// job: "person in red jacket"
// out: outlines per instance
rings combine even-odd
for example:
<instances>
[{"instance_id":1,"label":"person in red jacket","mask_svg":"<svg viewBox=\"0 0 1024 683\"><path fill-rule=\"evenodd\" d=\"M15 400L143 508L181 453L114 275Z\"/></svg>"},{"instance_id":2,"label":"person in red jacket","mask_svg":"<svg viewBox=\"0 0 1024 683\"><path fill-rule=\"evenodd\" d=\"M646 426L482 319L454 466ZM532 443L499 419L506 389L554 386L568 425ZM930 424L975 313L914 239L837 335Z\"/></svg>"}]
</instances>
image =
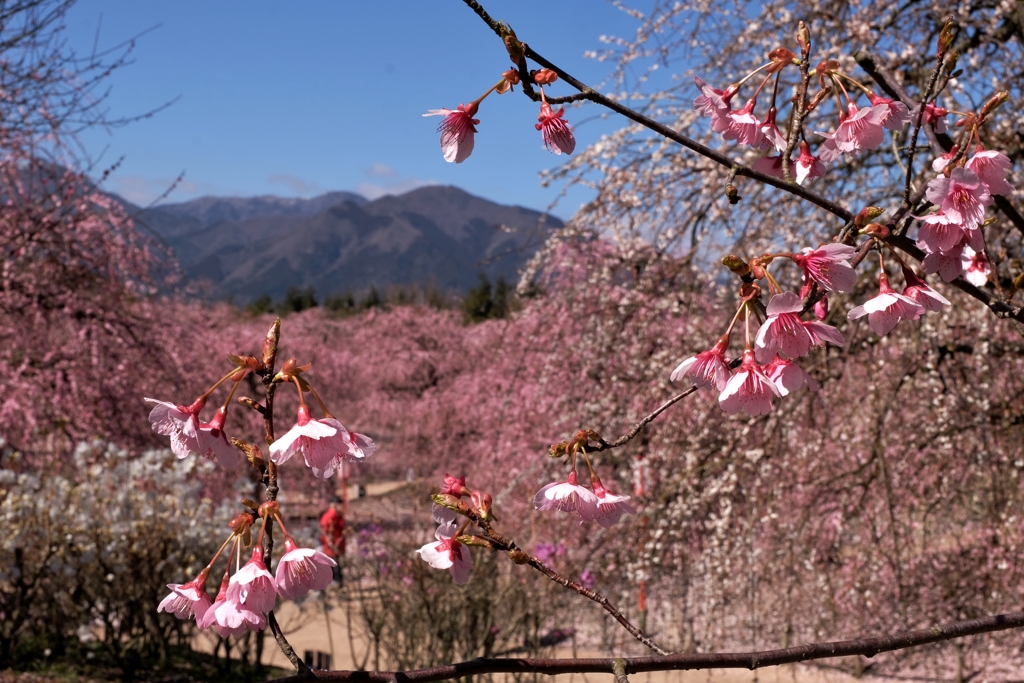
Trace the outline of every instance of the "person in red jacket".
<instances>
[{"instance_id":1,"label":"person in red jacket","mask_svg":"<svg viewBox=\"0 0 1024 683\"><path fill-rule=\"evenodd\" d=\"M320 518L320 526L322 531L321 538L324 553L339 562L337 566L333 567L334 580L339 583L343 582L340 564L340 558L345 555L345 523L341 498L335 495L330 498L331 506Z\"/></svg>"}]
</instances>

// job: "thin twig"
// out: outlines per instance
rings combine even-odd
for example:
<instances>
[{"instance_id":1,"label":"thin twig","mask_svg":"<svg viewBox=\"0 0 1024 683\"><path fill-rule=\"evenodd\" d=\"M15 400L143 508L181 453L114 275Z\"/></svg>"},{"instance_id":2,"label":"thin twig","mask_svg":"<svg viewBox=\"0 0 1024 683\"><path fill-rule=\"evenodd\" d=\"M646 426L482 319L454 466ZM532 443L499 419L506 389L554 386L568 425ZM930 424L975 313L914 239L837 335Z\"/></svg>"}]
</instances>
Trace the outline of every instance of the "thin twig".
<instances>
[{"instance_id":1,"label":"thin twig","mask_svg":"<svg viewBox=\"0 0 1024 683\"><path fill-rule=\"evenodd\" d=\"M1002 631L1024 627L1024 612L1013 612L890 635L804 645L770 651L730 653L681 653L664 656L648 656L627 658L549 659L525 659L479 658L469 661L409 671L312 671L278 680L272 683L299 683L318 680L393 683L428 683L484 674L504 673L523 674L615 673L616 662L624 662L623 675L657 671L723 669L755 669L807 661L860 655L869 658L881 653L925 645L983 633Z\"/></svg>"},{"instance_id":2,"label":"thin twig","mask_svg":"<svg viewBox=\"0 0 1024 683\"><path fill-rule=\"evenodd\" d=\"M699 388L695 385L673 397L664 403L652 412L640 420L630 431L611 442L601 439L598 446L587 449L593 452L599 452L622 446L637 436L644 427L655 419L666 410L673 405L696 391Z\"/></svg>"},{"instance_id":3,"label":"thin twig","mask_svg":"<svg viewBox=\"0 0 1024 683\"><path fill-rule=\"evenodd\" d=\"M641 630L635 626L601 594L563 576L536 558L525 553L512 540L505 537L495 531L488 520L482 518L467 506L459 511L478 525L483 531L495 549L507 551L512 559L519 564L527 564L539 571L553 581L595 602L616 619L622 627L639 642L658 654L663 656L669 653L643 634Z\"/></svg>"},{"instance_id":4,"label":"thin twig","mask_svg":"<svg viewBox=\"0 0 1024 683\"><path fill-rule=\"evenodd\" d=\"M916 147L927 104L933 93L934 88L945 62L945 52L940 52L934 69L919 104L918 114L911 137L907 163L907 168L902 206L909 209L910 205L911 183L913 175L913 164Z\"/></svg>"}]
</instances>

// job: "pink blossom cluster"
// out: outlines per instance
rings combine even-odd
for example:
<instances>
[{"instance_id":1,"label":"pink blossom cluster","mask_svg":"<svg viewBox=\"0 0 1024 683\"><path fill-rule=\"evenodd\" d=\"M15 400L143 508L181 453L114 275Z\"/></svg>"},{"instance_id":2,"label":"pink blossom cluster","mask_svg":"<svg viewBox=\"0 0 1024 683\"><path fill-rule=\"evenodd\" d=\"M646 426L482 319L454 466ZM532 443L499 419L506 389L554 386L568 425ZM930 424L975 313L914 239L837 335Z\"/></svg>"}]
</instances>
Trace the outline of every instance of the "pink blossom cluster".
<instances>
[{"instance_id":1,"label":"pink blossom cluster","mask_svg":"<svg viewBox=\"0 0 1024 683\"><path fill-rule=\"evenodd\" d=\"M534 509L541 511L557 510L577 514L580 524L587 522L596 522L604 528L609 528L619 521L623 514L636 515L636 510L628 501L630 497L615 494L607 490L593 471L591 475L592 490L578 484L575 468L575 456L573 456L573 467L565 481L549 483L540 489L534 496Z\"/></svg>"},{"instance_id":2,"label":"pink blossom cluster","mask_svg":"<svg viewBox=\"0 0 1024 683\"><path fill-rule=\"evenodd\" d=\"M318 550L298 547L290 536L286 536L285 551L273 576L268 570L259 543L254 547L249 561L232 574L230 560L215 599L211 600L205 588L212 562L194 579L184 584L169 584L170 593L159 603L158 610L173 614L183 620L194 618L199 628L214 628L221 637L239 637L247 631L262 631L266 626L266 614L274 608L278 596L293 600L303 597L312 590L325 590L332 580L335 561Z\"/></svg>"},{"instance_id":3,"label":"pink blossom cluster","mask_svg":"<svg viewBox=\"0 0 1024 683\"><path fill-rule=\"evenodd\" d=\"M985 285L991 272L991 266L985 252L985 242L982 228L986 207L993 203L993 196L1012 194L1012 188L1005 178L1012 165L1008 157L1000 152L984 149L979 145L977 151L961 165L952 168L948 165L957 155L956 150L935 160L932 168L942 174L928 182L925 198L937 208L935 212L922 217L916 244L927 254L921 264L925 273L937 273L948 283L962 275L974 285L980 287Z\"/></svg>"},{"instance_id":4,"label":"pink blossom cluster","mask_svg":"<svg viewBox=\"0 0 1024 683\"><path fill-rule=\"evenodd\" d=\"M731 100L739 92L742 82L723 90L713 87L695 75L694 81L701 94L693 101L693 109L711 120L712 129L726 140L740 143L761 151L775 151L777 155L760 157L751 164L753 168L774 177L784 178L783 157L789 147L787 137L776 124L777 112L774 101L761 119L754 112L759 92L771 76L790 64L784 57L793 57L786 51L773 58L775 66L744 106L733 110ZM849 96L846 110L839 109L839 120L834 132L818 133L824 140L816 155L812 154L809 142L801 139L799 157L790 160L791 178L801 185L824 174L826 164L834 162L843 154L854 155L863 150L875 149L882 144L885 129L900 130L911 121L911 114L905 105L889 98L880 96L864 88L871 105L860 109ZM838 74L834 69L822 73Z\"/></svg>"},{"instance_id":5,"label":"pink blossom cluster","mask_svg":"<svg viewBox=\"0 0 1024 683\"><path fill-rule=\"evenodd\" d=\"M519 83L518 73L514 68L503 73L502 80L468 105L462 104L455 110L445 108L430 110L422 116L444 116L436 131L441 134L440 144L445 160L449 162L462 163L470 156L474 148L479 119L475 118L481 102L492 92L502 94L511 90L512 86ZM576 144L573 129L564 118L564 106L555 112L546 99L543 86L557 81L557 74L547 69L543 69L531 75L533 80L540 88L541 107L535 127L542 135L543 146L550 152L557 155L574 153Z\"/></svg>"},{"instance_id":6,"label":"pink blossom cluster","mask_svg":"<svg viewBox=\"0 0 1024 683\"><path fill-rule=\"evenodd\" d=\"M308 406L300 404L295 425L287 432L270 446L270 457L273 462L283 464L297 454L302 454L306 464L317 478L330 478L344 461L360 461L372 455L376 450L376 445L369 437L349 431L335 418L329 415L321 419L311 418Z\"/></svg>"},{"instance_id":7,"label":"pink blossom cluster","mask_svg":"<svg viewBox=\"0 0 1024 683\"><path fill-rule=\"evenodd\" d=\"M674 382L686 377L697 387L713 389L719 392L718 402L726 413L733 415L741 411L753 416L771 413L774 398L785 396L804 387L816 392L818 383L794 361L808 354L812 346L824 347L827 342L842 347L845 343L843 335L834 327L818 320L802 320L801 315L804 305L800 295L787 291L774 294L765 310L766 315L756 334L753 346L748 343L733 373L733 364L726 356L731 336L728 331L712 348L680 362L669 378ZM840 244L831 244L788 256L802 268L807 292L814 282L826 291L849 291L856 282L856 274L849 262L855 251L852 247ZM744 300L736 318L746 309L748 314L753 303ZM826 306L819 309L823 319Z\"/></svg>"}]
</instances>

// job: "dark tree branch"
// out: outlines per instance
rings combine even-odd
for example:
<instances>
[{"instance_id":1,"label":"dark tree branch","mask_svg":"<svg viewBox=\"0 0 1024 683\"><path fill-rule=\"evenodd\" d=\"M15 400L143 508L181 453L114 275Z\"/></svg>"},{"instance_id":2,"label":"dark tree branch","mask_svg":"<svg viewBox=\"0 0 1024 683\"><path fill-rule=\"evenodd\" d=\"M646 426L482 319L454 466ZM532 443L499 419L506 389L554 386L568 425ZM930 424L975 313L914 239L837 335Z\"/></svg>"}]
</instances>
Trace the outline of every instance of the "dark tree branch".
<instances>
[{"instance_id":1,"label":"dark tree branch","mask_svg":"<svg viewBox=\"0 0 1024 683\"><path fill-rule=\"evenodd\" d=\"M572 101L587 100L608 108L662 136L671 140L728 169L737 176L746 177L783 190L803 199L829 212L846 222L853 218L853 214L846 208L795 183L786 181L755 170L731 159L726 155L710 148L657 121L652 119L597 92L543 57L526 44L526 57L555 72L560 78L580 92ZM463 1L486 22L497 35L501 36L501 25L491 17L476 0ZM524 94L539 102L539 96L529 84L528 77L523 78L523 65L520 69ZM548 98L548 103L555 104L567 100L556 98Z\"/></svg>"},{"instance_id":2,"label":"dark tree branch","mask_svg":"<svg viewBox=\"0 0 1024 683\"><path fill-rule=\"evenodd\" d=\"M985 633L1021 628L1024 624L1024 612L1014 612L890 635L804 645L769 651L733 653L693 653L625 658L553 659L517 659L483 658L453 664L408 671L311 671L279 680L273 683L302 683L308 681L347 681L393 683L428 683L484 674L504 673L527 674L611 673L623 675L657 671L708 669L756 669L764 667L839 657L857 656L872 657L880 653L899 650Z\"/></svg>"}]
</instances>

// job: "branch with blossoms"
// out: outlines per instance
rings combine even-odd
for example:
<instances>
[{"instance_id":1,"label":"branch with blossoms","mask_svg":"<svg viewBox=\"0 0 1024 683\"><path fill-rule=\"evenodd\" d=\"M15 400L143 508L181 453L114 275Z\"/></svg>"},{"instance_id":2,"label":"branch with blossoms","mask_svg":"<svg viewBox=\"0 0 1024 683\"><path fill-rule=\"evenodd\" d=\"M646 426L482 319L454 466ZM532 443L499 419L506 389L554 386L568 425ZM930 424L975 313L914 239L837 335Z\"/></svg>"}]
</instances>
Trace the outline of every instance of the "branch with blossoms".
<instances>
[{"instance_id":1,"label":"branch with blossoms","mask_svg":"<svg viewBox=\"0 0 1024 683\"><path fill-rule=\"evenodd\" d=\"M222 637L239 637L248 631L259 632L269 627L283 653L300 672L307 669L282 632L273 611L278 599L297 600L312 591L324 591L333 579L335 560L316 549L299 547L288 531L277 498L280 491L279 467L300 454L315 477L327 479L346 461L360 461L372 456L377 447L369 437L347 430L330 412L304 374L311 368L290 358L275 372L280 336L280 320L275 320L263 341L261 358L245 355L229 355L234 368L188 405L184 405L147 398L155 406L148 417L155 432L169 437L171 448L178 458L201 457L218 462L229 470L238 467L241 452L265 488L265 502L259 505L248 499L241 501L246 510L229 521L230 534L203 570L194 578L183 584L168 584L171 591L157 608L181 619L194 619L199 628L211 628ZM265 392L263 404L244 396L237 401L262 415L269 458L265 458L259 446L225 434L226 417L240 383L251 373L261 377ZM296 422L280 439L275 438L274 407L275 393L281 384L295 386L299 401ZM222 554L227 559L219 588L212 602L206 590L206 582ZM231 387L208 423L200 419L211 396L227 383ZM273 525L276 521L284 536L284 551L273 574ZM324 417L314 419L305 394L315 401ZM254 544L252 527L258 519L262 522ZM252 548L246 564L241 563L243 551Z\"/></svg>"}]
</instances>

